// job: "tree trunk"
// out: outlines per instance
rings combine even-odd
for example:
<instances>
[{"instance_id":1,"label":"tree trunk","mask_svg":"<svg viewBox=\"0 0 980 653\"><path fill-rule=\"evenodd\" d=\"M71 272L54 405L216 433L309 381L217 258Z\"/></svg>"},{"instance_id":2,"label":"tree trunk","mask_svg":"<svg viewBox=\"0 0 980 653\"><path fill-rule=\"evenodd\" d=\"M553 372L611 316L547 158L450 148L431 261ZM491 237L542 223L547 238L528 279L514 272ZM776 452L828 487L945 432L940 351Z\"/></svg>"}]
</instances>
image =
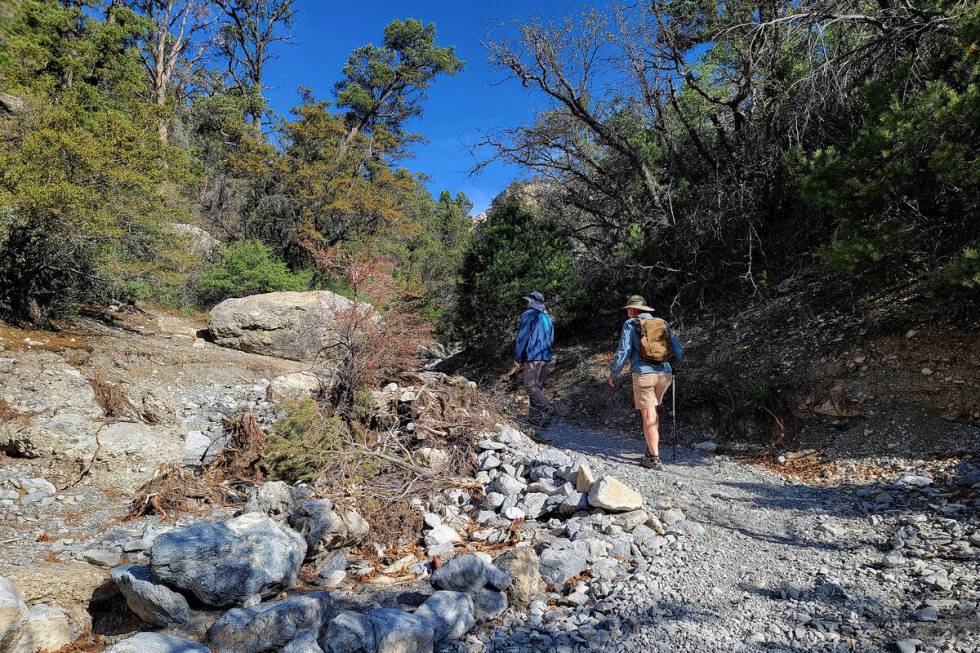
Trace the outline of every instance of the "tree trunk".
<instances>
[{"instance_id":1,"label":"tree trunk","mask_svg":"<svg viewBox=\"0 0 980 653\"><path fill-rule=\"evenodd\" d=\"M157 41L154 48L155 69L153 82L156 102L159 112L157 118L159 138L164 145L168 144L169 134L169 127L166 113L168 73L166 65L167 57L167 44L168 32L164 29L159 29L157 35Z\"/></svg>"},{"instance_id":2,"label":"tree trunk","mask_svg":"<svg viewBox=\"0 0 980 653\"><path fill-rule=\"evenodd\" d=\"M158 105L159 113L157 117L158 131L161 142L166 146L169 142L169 123L166 109L167 103L166 80L158 79L156 85L155 94L156 92L156 104Z\"/></svg>"}]
</instances>

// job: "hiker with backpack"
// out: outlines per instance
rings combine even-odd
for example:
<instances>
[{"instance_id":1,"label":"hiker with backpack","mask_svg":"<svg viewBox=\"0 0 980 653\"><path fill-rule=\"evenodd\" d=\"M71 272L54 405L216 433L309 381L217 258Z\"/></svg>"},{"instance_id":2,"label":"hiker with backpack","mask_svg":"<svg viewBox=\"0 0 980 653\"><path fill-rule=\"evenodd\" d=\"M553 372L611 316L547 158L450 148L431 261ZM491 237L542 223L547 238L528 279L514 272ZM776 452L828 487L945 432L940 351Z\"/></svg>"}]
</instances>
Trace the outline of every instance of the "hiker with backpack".
<instances>
[{"instance_id":1,"label":"hiker with backpack","mask_svg":"<svg viewBox=\"0 0 980 653\"><path fill-rule=\"evenodd\" d=\"M515 346L515 365L513 372L523 366L523 380L530 402L529 419L533 425L546 426L551 421L552 407L550 400L543 394L543 387L550 369L554 336L553 320L547 310L544 295L536 290L524 298L528 303L528 309L522 314Z\"/></svg>"},{"instance_id":2,"label":"hiker with backpack","mask_svg":"<svg viewBox=\"0 0 980 653\"><path fill-rule=\"evenodd\" d=\"M628 317L623 326L619 344L607 384L612 388L616 388L616 381L626 362L630 361L635 409L640 410L644 435L648 450L641 463L645 467L658 470L663 468L659 455L659 423L658 408L673 380L673 369L671 363L681 364L683 357L683 347L664 320L653 316L654 309L646 305L645 299L637 294L628 298L625 308Z\"/></svg>"}]
</instances>

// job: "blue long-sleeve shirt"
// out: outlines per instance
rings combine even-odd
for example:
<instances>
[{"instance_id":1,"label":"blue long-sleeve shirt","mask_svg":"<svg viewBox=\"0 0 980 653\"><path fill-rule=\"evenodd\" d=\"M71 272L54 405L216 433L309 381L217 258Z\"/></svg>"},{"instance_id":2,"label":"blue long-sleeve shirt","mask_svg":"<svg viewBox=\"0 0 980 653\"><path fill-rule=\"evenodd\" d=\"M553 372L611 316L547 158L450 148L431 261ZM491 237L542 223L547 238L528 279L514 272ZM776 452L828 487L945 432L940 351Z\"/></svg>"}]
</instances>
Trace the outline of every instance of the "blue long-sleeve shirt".
<instances>
[{"instance_id":1,"label":"blue long-sleeve shirt","mask_svg":"<svg viewBox=\"0 0 980 653\"><path fill-rule=\"evenodd\" d=\"M519 363L527 361L552 361L552 346L554 338L554 329L552 320L549 313L531 308L523 313L519 326L515 349L515 361Z\"/></svg>"},{"instance_id":2,"label":"blue long-sleeve shirt","mask_svg":"<svg viewBox=\"0 0 980 653\"><path fill-rule=\"evenodd\" d=\"M618 377L628 359L633 374L663 373L672 373L672 367L670 363L653 364L643 360L640 355L640 340L637 327L638 319L653 319L652 315L648 313L642 313L636 318L627 319L623 326L618 347L612 368L611 377ZM683 345L673 333L668 324L668 332L673 352L673 361L679 365L683 363Z\"/></svg>"}]
</instances>

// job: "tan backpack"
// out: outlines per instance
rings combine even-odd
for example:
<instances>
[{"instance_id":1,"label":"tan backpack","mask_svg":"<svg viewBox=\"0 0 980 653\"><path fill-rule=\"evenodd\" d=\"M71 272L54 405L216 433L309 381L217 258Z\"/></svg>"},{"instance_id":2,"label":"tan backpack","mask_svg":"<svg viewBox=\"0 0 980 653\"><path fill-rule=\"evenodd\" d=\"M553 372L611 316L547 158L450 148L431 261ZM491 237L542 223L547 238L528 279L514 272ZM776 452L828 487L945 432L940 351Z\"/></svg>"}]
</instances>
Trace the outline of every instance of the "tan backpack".
<instances>
[{"instance_id":1,"label":"tan backpack","mask_svg":"<svg viewBox=\"0 0 980 653\"><path fill-rule=\"evenodd\" d=\"M666 323L662 318L642 319L637 319L637 327L639 338L639 352L641 360L653 364L661 364L670 360L673 354L672 344L670 340L669 331Z\"/></svg>"}]
</instances>

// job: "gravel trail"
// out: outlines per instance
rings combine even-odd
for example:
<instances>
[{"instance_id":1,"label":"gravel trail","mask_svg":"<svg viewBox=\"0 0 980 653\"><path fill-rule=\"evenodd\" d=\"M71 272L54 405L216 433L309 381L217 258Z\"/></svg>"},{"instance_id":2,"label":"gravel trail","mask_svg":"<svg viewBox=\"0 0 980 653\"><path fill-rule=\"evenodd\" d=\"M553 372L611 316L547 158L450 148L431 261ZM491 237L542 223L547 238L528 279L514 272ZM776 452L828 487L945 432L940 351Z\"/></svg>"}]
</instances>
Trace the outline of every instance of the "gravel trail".
<instances>
[{"instance_id":1,"label":"gravel trail","mask_svg":"<svg viewBox=\"0 0 980 653\"><path fill-rule=\"evenodd\" d=\"M598 472L613 474L655 502L668 503L705 527L705 533L668 549L616 585L610 596L583 611L572 649L634 651L979 651L976 509L953 502L948 492L902 484L817 488L799 484L773 472L735 460L679 449L675 464L669 447L662 452L667 468L657 473L637 465L645 444L617 433L599 433L561 422L538 434L548 443L587 458ZM513 635L500 641L500 650L518 650ZM933 608L940 614L937 622L923 609ZM931 571L945 576L947 582L934 581ZM892 562L882 563L886 552L893 552Z\"/></svg>"}]
</instances>

